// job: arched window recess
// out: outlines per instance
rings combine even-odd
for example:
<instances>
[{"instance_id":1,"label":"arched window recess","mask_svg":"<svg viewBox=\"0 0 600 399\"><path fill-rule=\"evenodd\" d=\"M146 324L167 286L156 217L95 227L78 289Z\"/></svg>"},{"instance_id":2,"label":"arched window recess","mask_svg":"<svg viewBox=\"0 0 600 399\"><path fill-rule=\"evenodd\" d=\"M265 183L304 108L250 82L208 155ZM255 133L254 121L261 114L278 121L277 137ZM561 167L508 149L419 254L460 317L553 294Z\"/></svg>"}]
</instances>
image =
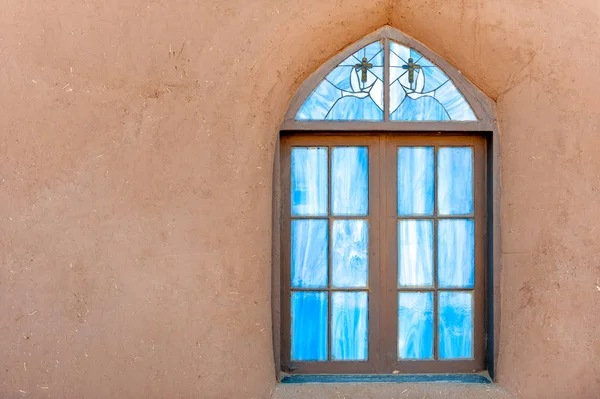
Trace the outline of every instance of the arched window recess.
<instances>
[{"instance_id":1,"label":"arched window recess","mask_svg":"<svg viewBox=\"0 0 600 399\"><path fill-rule=\"evenodd\" d=\"M281 131L361 131L493 131L496 124L492 103L483 93L457 70L421 43L390 27L384 27L348 47L320 67L302 84L291 101Z\"/></svg>"},{"instance_id":2,"label":"arched window recess","mask_svg":"<svg viewBox=\"0 0 600 399\"><path fill-rule=\"evenodd\" d=\"M501 261L499 212L500 168L498 133L493 102L455 68L424 45L387 25L346 48L321 66L305 80L291 100L283 122L274 170L273 310L276 372L295 374L340 374L469 373L487 370L493 379L498 353L499 278Z\"/></svg>"}]
</instances>

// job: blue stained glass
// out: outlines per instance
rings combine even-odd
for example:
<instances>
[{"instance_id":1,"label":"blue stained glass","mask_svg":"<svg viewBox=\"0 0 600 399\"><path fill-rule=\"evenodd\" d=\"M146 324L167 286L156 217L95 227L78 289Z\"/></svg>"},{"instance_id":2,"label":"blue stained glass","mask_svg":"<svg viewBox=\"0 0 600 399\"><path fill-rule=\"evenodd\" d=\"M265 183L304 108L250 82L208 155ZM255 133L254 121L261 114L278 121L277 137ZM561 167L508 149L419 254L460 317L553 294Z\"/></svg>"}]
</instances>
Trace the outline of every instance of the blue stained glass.
<instances>
[{"instance_id":1,"label":"blue stained glass","mask_svg":"<svg viewBox=\"0 0 600 399\"><path fill-rule=\"evenodd\" d=\"M439 68L435 67L422 67L422 72L424 76L424 91L426 92L433 91L441 87L445 83L449 81L449 79Z\"/></svg>"},{"instance_id":2,"label":"blue stained glass","mask_svg":"<svg viewBox=\"0 0 600 399\"><path fill-rule=\"evenodd\" d=\"M331 327L331 348L333 360L350 360L359 361L368 359L368 296L366 292L333 292L331 299L332 304Z\"/></svg>"},{"instance_id":3,"label":"blue stained glass","mask_svg":"<svg viewBox=\"0 0 600 399\"><path fill-rule=\"evenodd\" d=\"M327 286L328 278L328 220L304 219L293 220L291 225L292 235L292 247L291 251L292 287L297 288L319 288Z\"/></svg>"},{"instance_id":4,"label":"blue stained glass","mask_svg":"<svg viewBox=\"0 0 600 399\"><path fill-rule=\"evenodd\" d=\"M291 296L291 356L292 360L301 361L326 361L328 356L327 353L327 337L328 301L326 292L293 292Z\"/></svg>"},{"instance_id":5,"label":"blue stained glass","mask_svg":"<svg viewBox=\"0 0 600 399\"><path fill-rule=\"evenodd\" d=\"M438 292L438 299L439 316L438 325L438 337L439 359L459 359L472 358L473 348L473 296L472 292Z\"/></svg>"},{"instance_id":6,"label":"blue stained glass","mask_svg":"<svg viewBox=\"0 0 600 399\"><path fill-rule=\"evenodd\" d=\"M402 87L399 81L395 81L390 87L390 106L391 114L390 118L396 117L393 115L396 114L399 107L404 101L406 98L406 91Z\"/></svg>"},{"instance_id":7,"label":"blue stained glass","mask_svg":"<svg viewBox=\"0 0 600 399\"><path fill-rule=\"evenodd\" d=\"M401 359L429 359L433 358L433 332L434 328L433 317L433 292L401 292L398 296L398 357Z\"/></svg>"},{"instance_id":8,"label":"blue stained glass","mask_svg":"<svg viewBox=\"0 0 600 399\"><path fill-rule=\"evenodd\" d=\"M406 97L400 106L390 115L390 120L421 121L445 121L450 119L445 109L434 97L423 96L415 99L408 97Z\"/></svg>"},{"instance_id":9,"label":"blue stained glass","mask_svg":"<svg viewBox=\"0 0 600 399\"><path fill-rule=\"evenodd\" d=\"M384 82L384 62L382 42L374 42L356 52L336 66L316 88L301 106L296 116L296 120L350 120L383 121L383 113L384 83L390 87L390 120L407 121L444 121L448 120L473 121L477 119L472 109L464 97L445 73L436 65L415 50L394 42L390 42L389 61L390 59L389 82Z\"/></svg>"},{"instance_id":10,"label":"blue stained glass","mask_svg":"<svg viewBox=\"0 0 600 399\"><path fill-rule=\"evenodd\" d=\"M419 52L394 42L390 42L390 120L417 121L444 121L448 120L471 121L476 119L471 107L446 74L437 66L422 56Z\"/></svg>"},{"instance_id":11,"label":"blue stained glass","mask_svg":"<svg viewBox=\"0 0 600 399\"><path fill-rule=\"evenodd\" d=\"M429 286L433 285L433 220L398 220L398 286L405 287Z\"/></svg>"},{"instance_id":12,"label":"blue stained glass","mask_svg":"<svg viewBox=\"0 0 600 399\"><path fill-rule=\"evenodd\" d=\"M401 68L405 64L409 61L407 60L412 57L410 49L395 42L390 41L390 49L391 53L390 58L390 67L396 67Z\"/></svg>"},{"instance_id":13,"label":"blue stained glass","mask_svg":"<svg viewBox=\"0 0 600 399\"><path fill-rule=\"evenodd\" d=\"M383 82L384 78L384 67L374 67L369 71L371 72L380 80Z\"/></svg>"},{"instance_id":14,"label":"blue stained glass","mask_svg":"<svg viewBox=\"0 0 600 399\"><path fill-rule=\"evenodd\" d=\"M368 151L367 147L336 147L332 149L331 183L332 197L332 211L334 215L367 215L368 211Z\"/></svg>"},{"instance_id":15,"label":"blue stained glass","mask_svg":"<svg viewBox=\"0 0 600 399\"><path fill-rule=\"evenodd\" d=\"M380 41L369 45L365 47L361 50L354 54L356 58L361 59L364 57L368 60L375 65L383 65L384 60L383 59L383 47Z\"/></svg>"},{"instance_id":16,"label":"blue stained glass","mask_svg":"<svg viewBox=\"0 0 600 399\"><path fill-rule=\"evenodd\" d=\"M340 66L336 68L327 76L326 81L330 82L333 85L338 89L342 91L348 91L352 89L351 87L350 80L347 78L352 71L353 66L347 65L349 66ZM327 111L323 114L326 115ZM338 93L334 94L338 96Z\"/></svg>"},{"instance_id":17,"label":"blue stained glass","mask_svg":"<svg viewBox=\"0 0 600 399\"><path fill-rule=\"evenodd\" d=\"M438 281L439 287L446 288L471 288L474 284L474 221L469 219L455 219L451 220L440 220L438 223Z\"/></svg>"},{"instance_id":18,"label":"blue stained glass","mask_svg":"<svg viewBox=\"0 0 600 399\"><path fill-rule=\"evenodd\" d=\"M371 97L360 98L353 96L344 96L337 100L325 118L328 120L377 120L382 112L382 109L375 103Z\"/></svg>"},{"instance_id":19,"label":"blue stained glass","mask_svg":"<svg viewBox=\"0 0 600 399\"><path fill-rule=\"evenodd\" d=\"M366 287L368 279L368 222L364 220L334 220L332 227L332 285L337 288L360 287Z\"/></svg>"},{"instance_id":20,"label":"blue stained glass","mask_svg":"<svg viewBox=\"0 0 600 399\"><path fill-rule=\"evenodd\" d=\"M383 48L381 42L374 42L361 49L340 63L337 67L333 69L311 94L300 108L296 116L296 120L360 120L383 121Z\"/></svg>"},{"instance_id":21,"label":"blue stained glass","mask_svg":"<svg viewBox=\"0 0 600 399\"><path fill-rule=\"evenodd\" d=\"M438 188L437 192L438 202L438 212L442 215L465 215L473 213L473 151L471 147L443 147L438 150L438 162L437 166L438 180Z\"/></svg>"},{"instance_id":22,"label":"blue stained glass","mask_svg":"<svg viewBox=\"0 0 600 399\"><path fill-rule=\"evenodd\" d=\"M432 215L434 206L434 151L433 147L399 147L397 159L397 194L398 202L397 206L398 214L402 216L409 215Z\"/></svg>"},{"instance_id":23,"label":"blue stained glass","mask_svg":"<svg viewBox=\"0 0 600 399\"><path fill-rule=\"evenodd\" d=\"M328 195L327 190L328 180L327 161L328 156L326 147L293 147L291 155L291 206L293 215L302 216L327 216L327 209Z\"/></svg>"},{"instance_id":24,"label":"blue stained glass","mask_svg":"<svg viewBox=\"0 0 600 399\"><path fill-rule=\"evenodd\" d=\"M420 57L418 60L418 64L422 67L434 67L439 69L436 65L426 58L422 56L420 56Z\"/></svg>"},{"instance_id":25,"label":"blue stained glass","mask_svg":"<svg viewBox=\"0 0 600 399\"><path fill-rule=\"evenodd\" d=\"M296 119L301 120L324 120L328 114L331 108L342 95L342 90L331 83L326 79L319 84L319 85L307 99L298 112Z\"/></svg>"},{"instance_id":26,"label":"blue stained glass","mask_svg":"<svg viewBox=\"0 0 600 399\"><path fill-rule=\"evenodd\" d=\"M434 96L444 107L452 120L470 121L477 120L471 108L463 96L452 82L449 81L437 89Z\"/></svg>"}]
</instances>

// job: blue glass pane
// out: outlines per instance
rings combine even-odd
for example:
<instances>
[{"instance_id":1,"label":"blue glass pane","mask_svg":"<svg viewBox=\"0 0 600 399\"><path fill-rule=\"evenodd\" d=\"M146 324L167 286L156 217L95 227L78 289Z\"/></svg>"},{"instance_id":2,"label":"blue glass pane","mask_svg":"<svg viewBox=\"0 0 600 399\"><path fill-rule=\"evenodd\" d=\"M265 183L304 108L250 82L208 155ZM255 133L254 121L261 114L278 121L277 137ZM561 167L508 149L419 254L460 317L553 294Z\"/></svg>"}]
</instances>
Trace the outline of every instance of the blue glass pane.
<instances>
[{"instance_id":1,"label":"blue glass pane","mask_svg":"<svg viewBox=\"0 0 600 399\"><path fill-rule=\"evenodd\" d=\"M437 169L438 177L438 188L437 192L438 202L438 212L442 215L464 215L473 213L473 151L471 147L445 147L439 149Z\"/></svg>"},{"instance_id":2,"label":"blue glass pane","mask_svg":"<svg viewBox=\"0 0 600 399\"><path fill-rule=\"evenodd\" d=\"M390 106L390 120L418 121L477 120L471 108L462 95L444 72L437 66L417 52L397 43L391 42L390 47Z\"/></svg>"},{"instance_id":3,"label":"blue glass pane","mask_svg":"<svg viewBox=\"0 0 600 399\"><path fill-rule=\"evenodd\" d=\"M433 147L398 147L397 174L397 194L398 202L397 206L399 215L429 215L433 214L434 202L434 166L433 162L434 152Z\"/></svg>"},{"instance_id":4,"label":"blue glass pane","mask_svg":"<svg viewBox=\"0 0 600 399\"><path fill-rule=\"evenodd\" d=\"M326 80L332 84L337 88L342 91L347 91L351 90L350 80L348 78L354 67L350 65L346 66L340 66L336 68L327 76Z\"/></svg>"},{"instance_id":5,"label":"blue glass pane","mask_svg":"<svg viewBox=\"0 0 600 399\"><path fill-rule=\"evenodd\" d=\"M383 65L384 62L383 57L383 48L380 42L376 42L369 45L363 48L362 50L355 54L358 58L362 59L362 57L366 57L369 62L375 65Z\"/></svg>"},{"instance_id":6,"label":"blue glass pane","mask_svg":"<svg viewBox=\"0 0 600 399\"><path fill-rule=\"evenodd\" d=\"M401 292L398 296L398 357L401 359L429 359L433 357L433 331L434 327L433 318L433 293L429 292Z\"/></svg>"},{"instance_id":7,"label":"blue glass pane","mask_svg":"<svg viewBox=\"0 0 600 399\"><path fill-rule=\"evenodd\" d=\"M326 292L293 292L291 298L291 335L292 333L291 356L292 360L303 361L323 361L327 360L327 335L328 301Z\"/></svg>"},{"instance_id":8,"label":"blue glass pane","mask_svg":"<svg viewBox=\"0 0 600 399\"><path fill-rule=\"evenodd\" d=\"M422 71L424 75L424 91L427 92L435 90L441 87L445 83L450 80L439 68L435 67L423 67Z\"/></svg>"},{"instance_id":9,"label":"blue glass pane","mask_svg":"<svg viewBox=\"0 0 600 399\"><path fill-rule=\"evenodd\" d=\"M326 147L318 147L314 148L302 147L296 147L292 149L291 158L291 206L293 215L302 216L326 216L328 198L327 189L328 181L327 160L328 156Z\"/></svg>"},{"instance_id":10,"label":"blue glass pane","mask_svg":"<svg viewBox=\"0 0 600 399\"><path fill-rule=\"evenodd\" d=\"M296 120L366 120L379 121L383 120L383 48L381 42L374 42L361 49L343 61L327 75L325 79L321 82L300 108L296 116Z\"/></svg>"},{"instance_id":11,"label":"blue glass pane","mask_svg":"<svg viewBox=\"0 0 600 399\"><path fill-rule=\"evenodd\" d=\"M397 111L399 107L403 102L406 98L406 92L398 81L395 82L390 85L390 119L397 117L398 112Z\"/></svg>"},{"instance_id":12,"label":"blue glass pane","mask_svg":"<svg viewBox=\"0 0 600 399\"><path fill-rule=\"evenodd\" d=\"M435 97L444 107L452 120L465 121L473 121L477 120L470 106L459 91L452 82L449 81L435 91Z\"/></svg>"},{"instance_id":13,"label":"blue glass pane","mask_svg":"<svg viewBox=\"0 0 600 399\"><path fill-rule=\"evenodd\" d=\"M334 292L331 299L332 303L331 330L332 328L331 344L332 360L368 360L368 300L366 292Z\"/></svg>"},{"instance_id":14,"label":"blue glass pane","mask_svg":"<svg viewBox=\"0 0 600 399\"><path fill-rule=\"evenodd\" d=\"M393 67L397 67L401 68L407 62L410 57L411 59L411 54L410 49L406 47L395 42L390 42L390 48L391 52L390 61L390 65Z\"/></svg>"},{"instance_id":15,"label":"blue glass pane","mask_svg":"<svg viewBox=\"0 0 600 399\"><path fill-rule=\"evenodd\" d=\"M328 276L328 220L303 219L305 220L292 220L292 248L291 252L292 278L292 287L297 288L319 288L327 286Z\"/></svg>"},{"instance_id":16,"label":"blue glass pane","mask_svg":"<svg viewBox=\"0 0 600 399\"><path fill-rule=\"evenodd\" d=\"M414 61L415 62L420 62L422 57L423 57L420 53L413 49L411 49L410 52L410 59L411 57Z\"/></svg>"},{"instance_id":17,"label":"blue glass pane","mask_svg":"<svg viewBox=\"0 0 600 399\"><path fill-rule=\"evenodd\" d=\"M330 111L326 116L325 119L330 120L370 120L375 121L381 119L383 113L382 109L376 104L370 96L364 97L362 98L354 96L344 96L333 105Z\"/></svg>"},{"instance_id":18,"label":"blue glass pane","mask_svg":"<svg viewBox=\"0 0 600 399\"><path fill-rule=\"evenodd\" d=\"M457 219L453 220L440 220L438 223L438 283L441 288L471 288L474 284L474 221L466 219Z\"/></svg>"},{"instance_id":19,"label":"blue glass pane","mask_svg":"<svg viewBox=\"0 0 600 399\"><path fill-rule=\"evenodd\" d=\"M417 286L431 286L433 283L433 220L400 220L398 223L398 285L414 287Z\"/></svg>"},{"instance_id":20,"label":"blue glass pane","mask_svg":"<svg viewBox=\"0 0 600 399\"><path fill-rule=\"evenodd\" d=\"M402 103L390 116L390 120L419 121L445 121L450 119L446 111L438 101L432 97L424 96L416 99L413 99L409 97L405 98Z\"/></svg>"},{"instance_id":21,"label":"blue glass pane","mask_svg":"<svg viewBox=\"0 0 600 399\"><path fill-rule=\"evenodd\" d=\"M331 181L332 199L332 213L335 215L368 215L368 151L367 147L335 147L332 151Z\"/></svg>"},{"instance_id":22,"label":"blue glass pane","mask_svg":"<svg viewBox=\"0 0 600 399\"><path fill-rule=\"evenodd\" d=\"M340 97L341 99L342 90L326 80L324 80L305 101L297 114L296 119L301 120L324 120L331 108Z\"/></svg>"},{"instance_id":23,"label":"blue glass pane","mask_svg":"<svg viewBox=\"0 0 600 399\"><path fill-rule=\"evenodd\" d=\"M473 297L472 292L438 292L438 299L439 316L438 325L439 347L439 359L457 359L472 358L473 330Z\"/></svg>"},{"instance_id":24,"label":"blue glass pane","mask_svg":"<svg viewBox=\"0 0 600 399\"><path fill-rule=\"evenodd\" d=\"M332 227L332 285L339 288L356 287L366 287L368 279L368 222L364 220L334 220Z\"/></svg>"}]
</instances>

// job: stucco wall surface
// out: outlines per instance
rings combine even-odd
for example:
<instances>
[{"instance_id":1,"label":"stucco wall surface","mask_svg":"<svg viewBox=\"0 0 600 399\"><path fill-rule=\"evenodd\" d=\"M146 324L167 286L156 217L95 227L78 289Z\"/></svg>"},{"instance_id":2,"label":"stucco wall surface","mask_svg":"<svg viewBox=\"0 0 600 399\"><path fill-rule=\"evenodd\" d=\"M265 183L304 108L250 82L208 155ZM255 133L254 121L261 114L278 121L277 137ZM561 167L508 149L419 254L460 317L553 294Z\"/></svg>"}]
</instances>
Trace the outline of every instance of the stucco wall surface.
<instances>
[{"instance_id":1,"label":"stucco wall surface","mask_svg":"<svg viewBox=\"0 0 600 399\"><path fill-rule=\"evenodd\" d=\"M1 398L268 398L274 387L270 309L272 165L279 125L294 91L313 70L347 45L387 23L416 38L450 61L497 103L501 135L502 177L502 301L498 382L519 398L597 398L600 391L600 244L596 238L599 230L600 151L598 94L600 90L600 4L595 0L504 0L304 1L140 0L5 0L0 8L0 380Z\"/></svg>"},{"instance_id":2,"label":"stucco wall surface","mask_svg":"<svg viewBox=\"0 0 600 399\"><path fill-rule=\"evenodd\" d=\"M469 384L443 383L370 383L353 383L337 384L333 383L319 384L279 384L275 389L271 399L392 399L515 399L506 390L494 384Z\"/></svg>"}]
</instances>

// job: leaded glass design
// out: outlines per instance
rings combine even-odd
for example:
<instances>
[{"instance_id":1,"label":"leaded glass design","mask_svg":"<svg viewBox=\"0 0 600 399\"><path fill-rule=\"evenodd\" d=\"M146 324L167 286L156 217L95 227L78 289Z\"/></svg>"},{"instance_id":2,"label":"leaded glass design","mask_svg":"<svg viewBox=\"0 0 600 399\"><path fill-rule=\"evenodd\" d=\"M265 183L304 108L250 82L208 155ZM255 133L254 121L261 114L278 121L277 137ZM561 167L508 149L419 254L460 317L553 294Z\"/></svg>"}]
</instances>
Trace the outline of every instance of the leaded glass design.
<instances>
[{"instance_id":1,"label":"leaded glass design","mask_svg":"<svg viewBox=\"0 0 600 399\"><path fill-rule=\"evenodd\" d=\"M329 73L306 100L296 115L296 120L360 120L379 121L383 120L384 59L382 42L374 42L361 49L343 61Z\"/></svg>"},{"instance_id":2,"label":"leaded glass design","mask_svg":"<svg viewBox=\"0 0 600 399\"><path fill-rule=\"evenodd\" d=\"M476 118L471 108L463 96L446 74L440 68L424 57L419 52L394 42L390 42L390 82L389 86L390 92L390 120L405 121L474 121Z\"/></svg>"},{"instance_id":3,"label":"leaded glass design","mask_svg":"<svg viewBox=\"0 0 600 399\"><path fill-rule=\"evenodd\" d=\"M326 120L337 121L473 121L477 119L471 107L454 83L439 67L415 50L393 41L377 41L362 48L343 61L326 76L304 102L295 116L295 120L306 121ZM389 57L389 82L385 82L384 64L384 57ZM389 95L389 103L386 110L385 101L386 95Z\"/></svg>"},{"instance_id":4,"label":"leaded glass design","mask_svg":"<svg viewBox=\"0 0 600 399\"><path fill-rule=\"evenodd\" d=\"M291 356L292 361L368 361L369 247L369 154L367 146L331 146L327 147L293 147L291 153L290 189L291 205Z\"/></svg>"}]
</instances>

